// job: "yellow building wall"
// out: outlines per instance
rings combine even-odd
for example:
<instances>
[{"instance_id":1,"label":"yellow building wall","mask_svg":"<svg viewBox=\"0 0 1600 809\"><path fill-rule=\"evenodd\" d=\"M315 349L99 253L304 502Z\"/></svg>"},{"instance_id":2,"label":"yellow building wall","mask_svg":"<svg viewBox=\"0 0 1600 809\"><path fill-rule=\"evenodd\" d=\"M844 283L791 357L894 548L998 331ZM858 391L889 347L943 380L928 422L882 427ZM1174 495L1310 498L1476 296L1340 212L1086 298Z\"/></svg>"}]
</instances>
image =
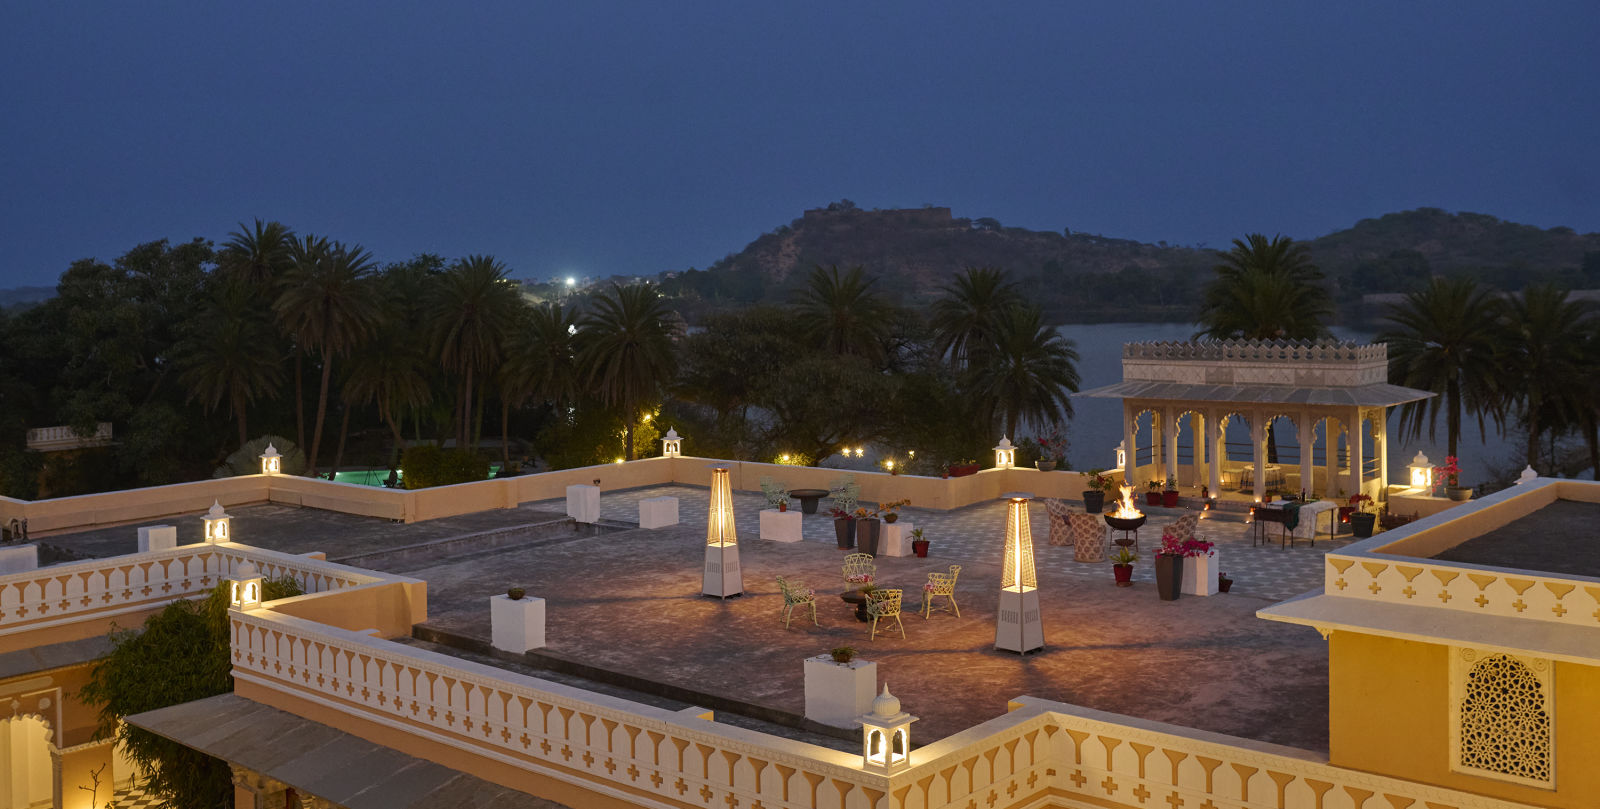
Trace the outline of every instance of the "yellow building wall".
<instances>
[{"instance_id":1,"label":"yellow building wall","mask_svg":"<svg viewBox=\"0 0 1600 809\"><path fill-rule=\"evenodd\" d=\"M1562 809L1594 809L1600 802L1600 667L1555 662L1553 675L1555 791L1450 771L1449 650L1447 646L1340 631L1330 635L1330 693L1329 704L1330 764L1516 801Z\"/></svg>"}]
</instances>

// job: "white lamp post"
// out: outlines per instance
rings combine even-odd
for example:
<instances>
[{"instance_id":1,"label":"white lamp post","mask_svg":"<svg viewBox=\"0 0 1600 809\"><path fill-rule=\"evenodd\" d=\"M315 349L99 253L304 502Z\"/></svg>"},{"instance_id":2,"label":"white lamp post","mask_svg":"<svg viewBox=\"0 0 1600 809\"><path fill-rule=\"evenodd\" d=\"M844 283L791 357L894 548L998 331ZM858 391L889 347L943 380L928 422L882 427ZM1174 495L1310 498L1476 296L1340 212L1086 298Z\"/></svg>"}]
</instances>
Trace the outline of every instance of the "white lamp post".
<instances>
[{"instance_id":1,"label":"white lamp post","mask_svg":"<svg viewBox=\"0 0 1600 809\"><path fill-rule=\"evenodd\" d=\"M214 502L203 519L204 525L204 538L207 543L231 542L231 535L230 518L218 501Z\"/></svg>"},{"instance_id":2,"label":"white lamp post","mask_svg":"<svg viewBox=\"0 0 1600 809\"><path fill-rule=\"evenodd\" d=\"M893 696L885 683L883 692L872 701L872 710L859 718L863 731L863 765L865 769L887 774L906 768L910 765L909 748L909 725L918 719L901 710L900 700Z\"/></svg>"},{"instance_id":3,"label":"white lamp post","mask_svg":"<svg viewBox=\"0 0 1600 809\"><path fill-rule=\"evenodd\" d=\"M663 439L663 457L681 457L681 438L676 432L674 428L669 428L669 430Z\"/></svg>"},{"instance_id":4,"label":"white lamp post","mask_svg":"<svg viewBox=\"0 0 1600 809\"><path fill-rule=\"evenodd\" d=\"M1432 465L1426 455L1419 451L1408 467L1410 485L1414 490L1429 491L1432 487Z\"/></svg>"},{"instance_id":5,"label":"white lamp post","mask_svg":"<svg viewBox=\"0 0 1600 809\"><path fill-rule=\"evenodd\" d=\"M1529 464L1520 474L1516 482L1517 485L1520 485L1533 482L1539 477L1537 473Z\"/></svg>"},{"instance_id":6,"label":"white lamp post","mask_svg":"<svg viewBox=\"0 0 1600 809\"><path fill-rule=\"evenodd\" d=\"M994 648L1024 653L1043 648L1044 643L1027 503L1032 497L1031 493L1014 492L1003 495L1008 499L1005 535L1005 549Z\"/></svg>"},{"instance_id":7,"label":"white lamp post","mask_svg":"<svg viewBox=\"0 0 1600 809\"><path fill-rule=\"evenodd\" d=\"M228 579L230 586L230 609L245 611L257 608L262 604L262 578L252 562L244 561Z\"/></svg>"},{"instance_id":8,"label":"white lamp post","mask_svg":"<svg viewBox=\"0 0 1600 809\"><path fill-rule=\"evenodd\" d=\"M1006 469L1013 468L1015 463L1015 448L1007 437L1003 436L998 445L994 448L995 456L995 468L1000 469Z\"/></svg>"},{"instance_id":9,"label":"white lamp post","mask_svg":"<svg viewBox=\"0 0 1600 809\"><path fill-rule=\"evenodd\" d=\"M261 456L261 473L265 475L273 475L280 474L282 470L282 457L272 444L270 443Z\"/></svg>"},{"instance_id":10,"label":"white lamp post","mask_svg":"<svg viewBox=\"0 0 1600 809\"><path fill-rule=\"evenodd\" d=\"M713 468L702 591L704 595L725 598L742 594L742 574L739 557L731 492L731 479L727 467L718 466Z\"/></svg>"},{"instance_id":11,"label":"white lamp post","mask_svg":"<svg viewBox=\"0 0 1600 809\"><path fill-rule=\"evenodd\" d=\"M1116 464L1114 468L1120 470L1126 469L1127 459L1126 440L1120 442L1116 450Z\"/></svg>"}]
</instances>

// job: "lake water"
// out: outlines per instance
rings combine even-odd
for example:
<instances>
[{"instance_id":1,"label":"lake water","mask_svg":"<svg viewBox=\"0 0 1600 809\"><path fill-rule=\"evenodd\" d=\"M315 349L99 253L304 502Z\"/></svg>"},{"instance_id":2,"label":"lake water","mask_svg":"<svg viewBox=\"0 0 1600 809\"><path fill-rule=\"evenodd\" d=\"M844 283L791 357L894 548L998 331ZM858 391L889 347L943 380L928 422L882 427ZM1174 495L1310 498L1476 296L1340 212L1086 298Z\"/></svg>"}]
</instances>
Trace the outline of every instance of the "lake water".
<instances>
[{"instance_id":1,"label":"lake water","mask_svg":"<svg viewBox=\"0 0 1600 809\"><path fill-rule=\"evenodd\" d=\"M1082 389L1086 390L1121 382L1121 346L1127 342L1150 341L1180 341L1192 339L1195 328L1192 324L1156 323L1117 323L1109 324L1074 324L1058 326L1058 332L1075 343ZM1068 429L1070 467L1080 470L1114 467L1116 446L1122 441L1122 413L1121 400L1073 397L1075 415ZM1464 430L1459 449L1463 483L1470 485L1487 479L1486 460L1503 465L1506 459L1520 455L1519 450L1491 431L1488 442L1479 441L1474 422L1471 430ZM1424 435L1414 442L1399 442L1396 414L1391 410L1389 421L1390 448L1389 479L1397 482L1406 480L1406 466L1419 449L1436 465L1443 463L1445 452L1442 416L1437 442ZM1373 332L1334 328L1336 338L1366 343L1374 337ZM1293 430L1279 433L1287 444L1294 444ZM1280 431L1288 423L1280 421ZM1179 441L1187 446L1187 437Z\"/></svg>"}]
</instances>

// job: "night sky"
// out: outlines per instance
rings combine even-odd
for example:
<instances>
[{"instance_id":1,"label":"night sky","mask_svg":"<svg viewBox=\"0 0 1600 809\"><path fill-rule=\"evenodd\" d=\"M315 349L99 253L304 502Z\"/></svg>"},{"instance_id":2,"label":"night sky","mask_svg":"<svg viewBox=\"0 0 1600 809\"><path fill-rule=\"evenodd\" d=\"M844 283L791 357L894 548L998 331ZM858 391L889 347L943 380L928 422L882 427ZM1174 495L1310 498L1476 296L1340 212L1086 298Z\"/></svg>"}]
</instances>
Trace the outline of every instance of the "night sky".
<instances>
[{"instance_id":1,"label":"night sky","mask_svg":"<svg viewBox=\"0 0 1600 809\"><path fill-rule=\"evenodd\" d=\"M4 3L0 14L0 286L50 284L74 258L111 259L143 240L223 237L256 216L369 247L383 261L423 252L496 254L519 276L642 274L707 265L808 209L847 197L863 207L952 206L957 216L992 216L1009 225L1218 247L1249 230L1311 238L1383 213L1429 205L1540 225L1600 231L1600 2L1563 3L954 3L254 3Z\"/></svg>"}]
</instances>

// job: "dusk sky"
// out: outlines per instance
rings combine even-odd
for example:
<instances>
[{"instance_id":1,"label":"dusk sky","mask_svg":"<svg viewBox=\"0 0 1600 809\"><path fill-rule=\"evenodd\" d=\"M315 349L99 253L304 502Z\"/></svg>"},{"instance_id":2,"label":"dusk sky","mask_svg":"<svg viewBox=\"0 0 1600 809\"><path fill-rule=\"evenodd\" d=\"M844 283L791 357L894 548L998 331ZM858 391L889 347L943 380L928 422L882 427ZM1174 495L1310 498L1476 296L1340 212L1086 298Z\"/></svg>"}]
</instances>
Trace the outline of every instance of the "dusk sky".
<instances>
[{"instance_id":1,"label":"dusk sky","mask_svg":"<svg viewBox=\"0 0 1600 809\"><path fill-rule=\"evenodd\" d=\"M74 258L112 259L143 240L217 239L255 216L368 247L384 262L422 252L495 254L518 276L640 274L707 265L810 208L847 197L863 207L952 206L957 216L992 216L1009 225L1218 247L1250 230L1311 238L1384 213L1430 205L1538 225L1600 231L1600 2L1562 3L959 3L261 3L6 3L0 10L0 287L51 284Z\"/></svg>"}]
</instances>

